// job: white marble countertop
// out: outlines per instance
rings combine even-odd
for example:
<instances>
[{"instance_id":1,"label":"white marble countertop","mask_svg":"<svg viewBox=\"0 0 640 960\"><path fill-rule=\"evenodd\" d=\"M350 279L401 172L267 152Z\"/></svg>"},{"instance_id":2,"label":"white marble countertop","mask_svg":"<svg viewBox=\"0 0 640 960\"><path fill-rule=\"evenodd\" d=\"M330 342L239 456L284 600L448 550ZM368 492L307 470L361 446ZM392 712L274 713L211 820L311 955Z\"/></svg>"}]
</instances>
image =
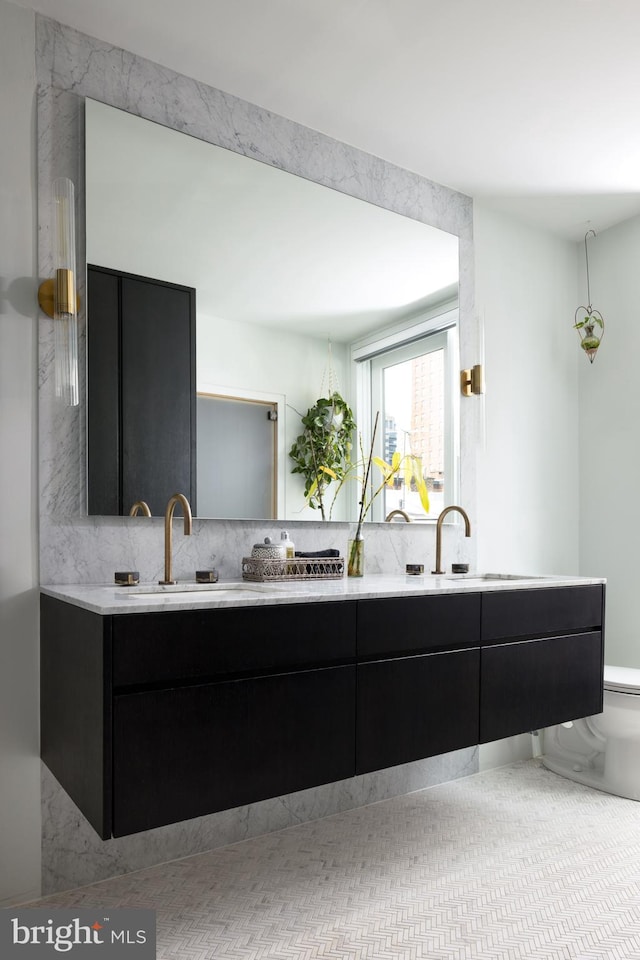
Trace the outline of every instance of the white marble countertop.
<instances>
[{"instance_id":1,"label":"white marble countertop","mask_svg":"<svg viewBox=\"0 0 640 960\"><path fill-rule=\"evenodd\" d=\"M428 595L592 585L606 583L603 578L556 576L536 576L496 574L436 575L425 574L420 576L398 575L366 575L361 578L345 578L338 580L315 580L266 583L257 583L239 580L206 585L182 582L173 587L161 587L156 584L143 584L133 587L124 587L111 584L43 585L40 590L47 595L73 604L102 615L267 605L282 603L312 602Z\"/></svg>"}]
</instances>

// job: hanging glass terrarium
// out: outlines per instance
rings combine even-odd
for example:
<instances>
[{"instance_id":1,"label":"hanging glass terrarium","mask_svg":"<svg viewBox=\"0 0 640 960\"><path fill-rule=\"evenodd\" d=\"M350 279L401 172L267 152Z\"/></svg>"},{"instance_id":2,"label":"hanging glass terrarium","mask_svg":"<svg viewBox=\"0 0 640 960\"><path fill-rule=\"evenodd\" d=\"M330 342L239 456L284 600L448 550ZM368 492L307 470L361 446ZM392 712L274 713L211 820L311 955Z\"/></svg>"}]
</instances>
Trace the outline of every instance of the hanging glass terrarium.
<instances>
[{"instance_id":1,"label":"hanging glass terrarium","mask_svg":"<svg viewBox=\"0 0 640 960\"><path fill-rule=\"evenodd\" d=\"M589 230L584 237L585 250L587 293L588 306L579 306L576 310L574 317L574 327L578 332L581 343L581 347L592 364L604 334L604 320L601 313L592 307L591 302L587 240L590 235L596 236L595 231Z\"/></svg>"}]
</instances>

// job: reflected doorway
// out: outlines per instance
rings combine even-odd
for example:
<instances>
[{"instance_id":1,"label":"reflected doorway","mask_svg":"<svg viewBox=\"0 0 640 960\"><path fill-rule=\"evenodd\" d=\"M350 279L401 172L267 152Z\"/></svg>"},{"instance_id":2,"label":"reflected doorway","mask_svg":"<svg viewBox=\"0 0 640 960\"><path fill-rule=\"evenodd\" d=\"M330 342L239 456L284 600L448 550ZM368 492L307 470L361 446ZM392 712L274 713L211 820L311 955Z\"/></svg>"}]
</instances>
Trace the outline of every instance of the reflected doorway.
<instances>
[{"instance_id":1,"label":"reflected doorway","mask_svg":"<svg viewBox=\"0 0 640 960\"><path fill-rule=\"evenodd\" d=\"M277 446L278 406L276 402L198 392L197 397L197 480L199 515L210 517L275 519L277 515Z\"/></svg>"}]
</instances>

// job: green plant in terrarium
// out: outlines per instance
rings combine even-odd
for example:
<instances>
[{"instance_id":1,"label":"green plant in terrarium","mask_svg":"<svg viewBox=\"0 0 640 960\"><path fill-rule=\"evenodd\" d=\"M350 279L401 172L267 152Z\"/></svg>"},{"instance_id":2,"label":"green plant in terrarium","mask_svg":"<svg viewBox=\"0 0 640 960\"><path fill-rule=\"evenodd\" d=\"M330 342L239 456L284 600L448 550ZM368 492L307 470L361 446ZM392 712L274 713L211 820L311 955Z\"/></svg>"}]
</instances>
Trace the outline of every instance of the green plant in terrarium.
<instances>
[{"instance_id":1,"label":"green plant in terrarium","mask_svg":"<svg viewBox=\"0 0 640 960\"><path fill-rule=\"evenodd\" d=\"M585 235L585 252L588 306L579 306L575 311L573 328L578 332L581 347L592 364L600 345L604 332L604 320L601 313L591 306L587 240L590 234L596 236L595 231L589 230ZM583 314L583 319L577 318ZM600 328L596 332L596 326Z\"/></svg>"},{"instance_id":2,"label":"green plant in terrarium","mask_svg":"<svg viewBox=\"0 0 640 960\"><path fill-rule=\"evenodd\" d=\"M584 318L584 320L574 323L574 329L583 330L583 334L581 340L581 345L582 349L588 352L590 350L597 350L600 344L601 337L594 333L596 323L603 331L603 319L593 313Z\"/></svg>"}]
</instances>

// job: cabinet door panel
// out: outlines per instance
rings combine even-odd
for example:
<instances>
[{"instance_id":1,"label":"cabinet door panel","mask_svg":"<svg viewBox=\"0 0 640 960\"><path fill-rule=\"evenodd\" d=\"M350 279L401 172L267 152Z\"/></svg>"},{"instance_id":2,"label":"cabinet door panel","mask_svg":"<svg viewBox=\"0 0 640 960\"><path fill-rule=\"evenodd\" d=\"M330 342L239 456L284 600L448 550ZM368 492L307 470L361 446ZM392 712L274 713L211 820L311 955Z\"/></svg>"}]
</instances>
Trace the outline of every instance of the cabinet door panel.
<instances>
[{"instance_id":1,"label":"cabinet door panel","mask_svg":"<svg viewBox=\"0 0 640 960\"><path fill-rule=\"evenodd\" d=\"M355 667L337 667L299 673L122 695L114 699L114 836L120 836L351 776L354 772L354 732Z\"/></svg>"},{"instance_id":2,"label":"cabinet door panel","mask_svg":"<svg viewBox=\"0 0 640 960\"><path fill-rule=\"evenodd\" d=\"M249 725L251 741L251 788L254 799L263 799L350 777L355 774L355 703L356 669L354 665L265 678L252 682L249 706Z\"/></svg>"},{"instance_id":3,"label":"cabinet door panel","mask_svg":"<svg viewBox=\"0 0 640 960\"><path fill-rule=\"evenodd\" d=\"M111 694L108 678L110 674L110 619L43 594L41 598L40 677L41 755L42 759L100 836L105 839L111 835Z\"/></svg>"},{"instance_id":4,"label":"cabinet door panel","mask_svg":"<svg viewBox=\"0 0 640 960\"><path fill-rule=\"evenodd\" d=\"M481 684L480 743L488 742L601 712L602 708L603 651L601 632L595 632L520 642L481 648Z\"/></svg>"},{"instance_id":5,"label":"cabinet door panel","mask_svg":"<svg viewBox=\"0 0 640 960\"><path fill-rule=\"evenodd\" d=\"M479 673L480 651L476 649L366 663L358 666L356 767L359 774L475 745L478 741Z\"/></svg>"}]
</instances>

